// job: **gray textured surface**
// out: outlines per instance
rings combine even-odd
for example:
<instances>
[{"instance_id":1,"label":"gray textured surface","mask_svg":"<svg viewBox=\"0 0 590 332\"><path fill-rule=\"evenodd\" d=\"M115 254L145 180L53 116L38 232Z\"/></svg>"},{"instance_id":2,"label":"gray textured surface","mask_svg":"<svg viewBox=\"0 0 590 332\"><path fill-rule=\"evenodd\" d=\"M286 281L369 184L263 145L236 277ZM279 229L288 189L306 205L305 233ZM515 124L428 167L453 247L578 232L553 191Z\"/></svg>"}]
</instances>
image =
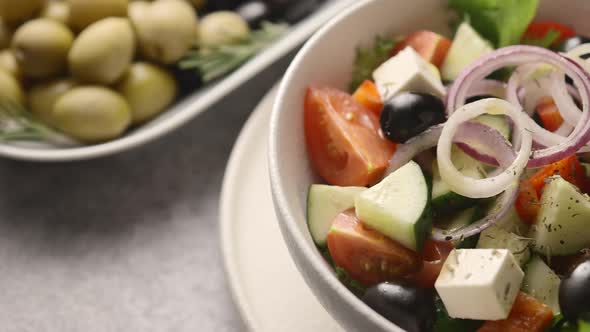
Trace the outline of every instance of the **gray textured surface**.
<instances>
[{"instance_id":1,"label":"gray textured surface","mask_svg":"<svg viewBox=\"0 0 590 332\"><path fill-rule=\"evenodd\" d=\"M146 146L108 158L67 164L38 164L0 160L0 330L6 332L87 332L122 331L131 332L240 331L244 328L230 297L224 276L219 244L217 213L219 193L226 162L237 134L253 107L282 74L290 57L287 57L226 98L220 103L176 132Z\"/></svg>"}]
</instances>

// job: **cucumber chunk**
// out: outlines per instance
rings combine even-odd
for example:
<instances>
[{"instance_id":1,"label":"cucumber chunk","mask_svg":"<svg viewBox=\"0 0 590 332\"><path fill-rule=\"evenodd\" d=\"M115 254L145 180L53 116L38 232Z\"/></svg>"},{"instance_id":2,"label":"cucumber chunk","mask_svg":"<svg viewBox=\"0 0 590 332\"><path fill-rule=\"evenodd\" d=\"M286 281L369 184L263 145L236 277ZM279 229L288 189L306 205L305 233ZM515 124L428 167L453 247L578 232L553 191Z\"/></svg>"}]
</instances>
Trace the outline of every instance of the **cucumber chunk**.
<instances>
[{"instance_id":1,"label":"cucumber chunk","mask_svg":"<svg viewBox=\"0 0 590 332\"><path fill-rule=\"evenodd\" d=\"M315 244L321 247L326 246L326 238L333 221L340 212L354 207L354 199L362 192L368 188L362 187L344 187L316 184L312 184L309 189L307 203L307 217L309 229Z\"/></svg>"},{"instance_id":2,"label":"cucumber chunk","mask_svg":"<svg viewBox=\"0 0 590 332\"><path fill-rule=\"evenodd\" d=\"M441 179L436 160L433 163L432 205L434 213L438 215L440 214L444 215L475 206L479 200L462 196L450 190L448 185ZM465 175L473 178L480 179L484 178L486 174L483 165L463 152L460 148L453 146L451 153L451 158L456 168Z\"/></svg>"},{"instance_id":3,"label":"cucumber chunk","mask_svg":"<svg viewBox=\"0 0 590 332\"><path fill-rule=\"evenodd\" d=\"M550 307L555 315L560 314L559 299L559 288L561 281L555 272L549 268L541 258L535 255L527 265L525 269L525 275L522 286L522 290L526 293L534 297L538 300Z\"/></svg>"},{"instance_id":4,"label":"cucumber chunk","mask_svg":"<svg viewBox=\"0 0 590 332\"><path fill-rule=\"evenodd\" d=\"M379 183L363 192L356 198L355 205L357 216L367 225L412 250L420 251L423 245L424 240L431 230L430 199L430 185L421 169L417 163L411 161L405 165L389 175Z\"/></svg>"},{"instance_id":5,"label":"cucumber chunk","mask_svg":"<svg viewBox=\"0 0 590 332\"><path fill-rule=\"evenodd\" d=\"M453 81L457 78L464 68L483 55L494 50L491 43L479 35L468 23L464 22L458 28L441 70L442 78L447 81Z\"/></svg>"},{"instance_id":6,"label":"cucumber chunk","mask_svg":"<svg viewBox=\"0 0 590 332\"><path fill-rule=\"evenodd\" d=\"M517 235L498 226L494 225L481 232L479 240L477 244L477 248L486 249L508 249L522 268L530 258L530 251L529 247L531 240Z\"/></svg>"},{"instance_id":7,"label":"cucumber chunk","mask_svg":"<svg viewBox=\"0 0 590 332\"><path fill-rule=\"evenodd\" d=\"M547 178L548 182L545 186L540 201L541 207L534 226L529 230L529 237L535 240L534 250L548 256L573 254L584 248L590 247L590 197L579 192L576 187L558 176Z\"/></svg>"}]
</instances>

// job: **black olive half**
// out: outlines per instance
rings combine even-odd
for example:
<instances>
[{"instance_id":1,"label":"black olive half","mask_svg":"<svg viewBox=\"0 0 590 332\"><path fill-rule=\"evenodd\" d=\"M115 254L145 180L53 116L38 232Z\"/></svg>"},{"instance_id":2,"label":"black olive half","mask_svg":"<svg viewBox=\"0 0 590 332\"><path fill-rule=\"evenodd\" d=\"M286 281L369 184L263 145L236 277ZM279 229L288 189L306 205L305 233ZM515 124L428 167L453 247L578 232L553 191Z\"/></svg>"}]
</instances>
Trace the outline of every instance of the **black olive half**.
<instances>
[{"instance_id":1,"label":"black olive half","mask_svg":"<svg viewBox=\"0 0 590 332\"><path fill-rule=\"evenodd\" d=\"M586 320L590 319L590 260L586 260L578 265L571 273L569 276L562 280L559 290L559 302L562 313L567 320L576 320L580 318Z\"/></svg>"},{"instance_id":2,"label":"black olive half","mask_svg":"<svg viewBox=\"0 0 590 332\"><path fill-rule=\"evenodd\" d=\"M362 298L365 303L374 310L401 328L409 332L427 332L432 331L436 318L436 309L434 292L430 289L418 288L403 284L393 283L388 282L379 284L368 289Z\"/></svg>"},{"instance_id":3,"label":"black olive half","mask_svg":"<svg viewBox=\"0 0 590 332\"><path fill-rule=\"evenodd\" d=\"M385 136L395 143L404 143L409 139L421 133L430 127L445 121L445 108L441 99L431 94L423 93L406 92L397 95L385 103L380 118L381 128Z\"/></svg>"}]
</instances>

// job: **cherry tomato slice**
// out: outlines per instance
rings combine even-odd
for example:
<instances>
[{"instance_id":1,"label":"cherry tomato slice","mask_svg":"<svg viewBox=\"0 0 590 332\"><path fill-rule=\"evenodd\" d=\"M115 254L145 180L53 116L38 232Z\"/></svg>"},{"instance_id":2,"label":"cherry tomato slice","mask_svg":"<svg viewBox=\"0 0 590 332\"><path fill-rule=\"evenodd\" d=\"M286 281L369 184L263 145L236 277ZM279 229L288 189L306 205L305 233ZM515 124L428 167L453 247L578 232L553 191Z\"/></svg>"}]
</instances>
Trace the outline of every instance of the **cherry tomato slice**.
<instances>
[{"instance_id":1,"label":"cherry tomato slice","mask_svg":"<svg viewBox=\"0 0 590 332\"><path fill-rule=\"evenodd\" d=\"M544 128L551 132L555 132L563 124L564 120L561 115L556 105L551 97L542 98L536 108L536 111L540 118Z\"/></svg>"},{"instance_id":2,"label":"cherry tomato slice","mask_svg":"<svg viewBox=\"0 0 590 332\"><path fill-rule=\"evenodd\" d=\"M545 166L529 178L524 180L520 186L520 191L515 204L516 210L523 221L531 224L535 222L535 218L538 212L540 199L543 189L546 183L545 179L550 176L559 175L565 180L573 184L586 194L590 189L590 180L586 174L584 167L580 163L576 156L573 155L555 163Z\"/></svg>"},{"instance_id":3,"label":"cherry tomato slice","mask_svg":"<svg viewBox=\"0 0 590 332\"><path fill-rule=\"evenodd\" d=\"M567 39L576 35L576 32L572 29L568 27L556 22L546 21L540 21L538 22L534 22L529 25L523 36L522 40L541 40L551 31L556 31L559 33L559 37L549 46L554 47L558 45L563 41Z\"/></svg>"},{"instance_id":4,"label":"cherry tomato slice","mask_svg":"<svg viewBox=\"0 0 590 332\"><path fill-rule=\"evenodd\" d=\"M518 214L522 221L529 224L534 224L535 220L540 208L540 199L539 195L536 190L532 185L530 181L525 180L520 184L519 193L515 202L515 207Z\"/></svg>"},{"instance_id":5,"label":"cherry tomato slice","mask_svg":"<svg viewBox=\"0 0 590 332\"><path fill-rule=\"evenodd\" d=\"M448 241L441 241L427 240L425 243L422 254L423 264L422 269L413 276L414 283L419 287L428 288L433 288L436 280L438 277L445 261L449 254L454 248L453 244Z\"/></svg>"},{"instance_id":6,"label":"cherry tomato slice","mask_svg":"<svg viewBox=\"0 0 590 332\"><path fill-rule=\"evenodd\" d=\"M348 94L334 88L313 86L308 88L305 99L304 122L306 142L311 162L320 176L326 180L329 184L345 186L365 186L379 181L384 171L389 166L389 161L395 150L395 145L380 134L380 126L378 116Z\"/></svg>"},{"instance_id":7,"label":"cherry tomato slice","mask_svg":"<svg viewBox=\"0 0 590 332\"><path fill-rule=\"evenodd\" d=\"M422 262L418 254L381 234L365 226L357 217L354 210L347 210L336 217L328 234L327 243L330 254L335 264L348 272L351 277L368 286L376 285L381 282L399 280L418 271Z\"/></svg>"},{"instance_id":8,"label":"cherry tomato slice","mask_svg":"<svg viewBox=\"0 0 590 332\"><path fill-rule=\"evenodd\" d=\"M370 80L365 80L358 88L353 95L353 97L369 109L379 116L383 107L383 103L379 92L376 85Z\"/></svg>"},{"instance_id":9,"label":"cherry tomato slice","mask_svg":"<svg viewBox=\"0 0 590 332\"><path fill-rule=\"evenodd\" d=\"M553 318L553 314L551 309L533 297L522 292L519 292L513 305L512 309L508 318L504 320L492 321L487 321L476 332L544 332L550 325Z\"/></svg>"},{"instance_id":10,"label":"cherry tomato slice","mask_svg":"<svg viewBox=\"0 0 590 332\"><path fill-rule=\"evenodd\" d=\"M439 68L441 67L451 46L451 41L447 38L434 32L426 30L422 30L413 33L406 37L404 40L397 44L391 54L393 56L406 47L410 46L427 61Z\"/></svg>"},{"instance_id":11,"label":"cherry tomato slice","mask_svg":"<svg viewBox=\"0 0 590 332\"><path fill-rule=\"evenodd\" d=\"M565 180L571 183L584 192L588 192L588 186L589 180L584 168L581 164L576 156L572 155L557 162L546 166L532 176L529 180L540 196L545 185L546 184L545 179L550 176L559 175Z\"/></svg>"}]
</instances>

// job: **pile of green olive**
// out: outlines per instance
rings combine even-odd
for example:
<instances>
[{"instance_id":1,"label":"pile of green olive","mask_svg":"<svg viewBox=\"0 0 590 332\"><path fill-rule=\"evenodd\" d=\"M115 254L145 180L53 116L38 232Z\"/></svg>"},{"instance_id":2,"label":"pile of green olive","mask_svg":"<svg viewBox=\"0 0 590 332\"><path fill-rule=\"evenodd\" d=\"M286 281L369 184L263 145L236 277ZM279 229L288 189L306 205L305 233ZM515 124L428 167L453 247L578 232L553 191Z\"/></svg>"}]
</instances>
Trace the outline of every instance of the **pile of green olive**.
<instances>
[{"instance_id":1,"label":"pile of green olive","mask_svg":"<svg viewBox=\"0 0 590 332\"><path fill-rule=\"evenodd\" d=\"M128 0L0 0L0 100L9 100L20 104L30 111L37 120L83 143L103 142L119 137L131 127L139 125L153 118L172 104L178 95L178 82L170 70L196 43L207 44L227 43L233 38L242 38L250 33L248 24L237 14L227 11L208 14L199 21L195 7L200 1L174 0L134 1Z\"/></svg>"}]
</instances>

